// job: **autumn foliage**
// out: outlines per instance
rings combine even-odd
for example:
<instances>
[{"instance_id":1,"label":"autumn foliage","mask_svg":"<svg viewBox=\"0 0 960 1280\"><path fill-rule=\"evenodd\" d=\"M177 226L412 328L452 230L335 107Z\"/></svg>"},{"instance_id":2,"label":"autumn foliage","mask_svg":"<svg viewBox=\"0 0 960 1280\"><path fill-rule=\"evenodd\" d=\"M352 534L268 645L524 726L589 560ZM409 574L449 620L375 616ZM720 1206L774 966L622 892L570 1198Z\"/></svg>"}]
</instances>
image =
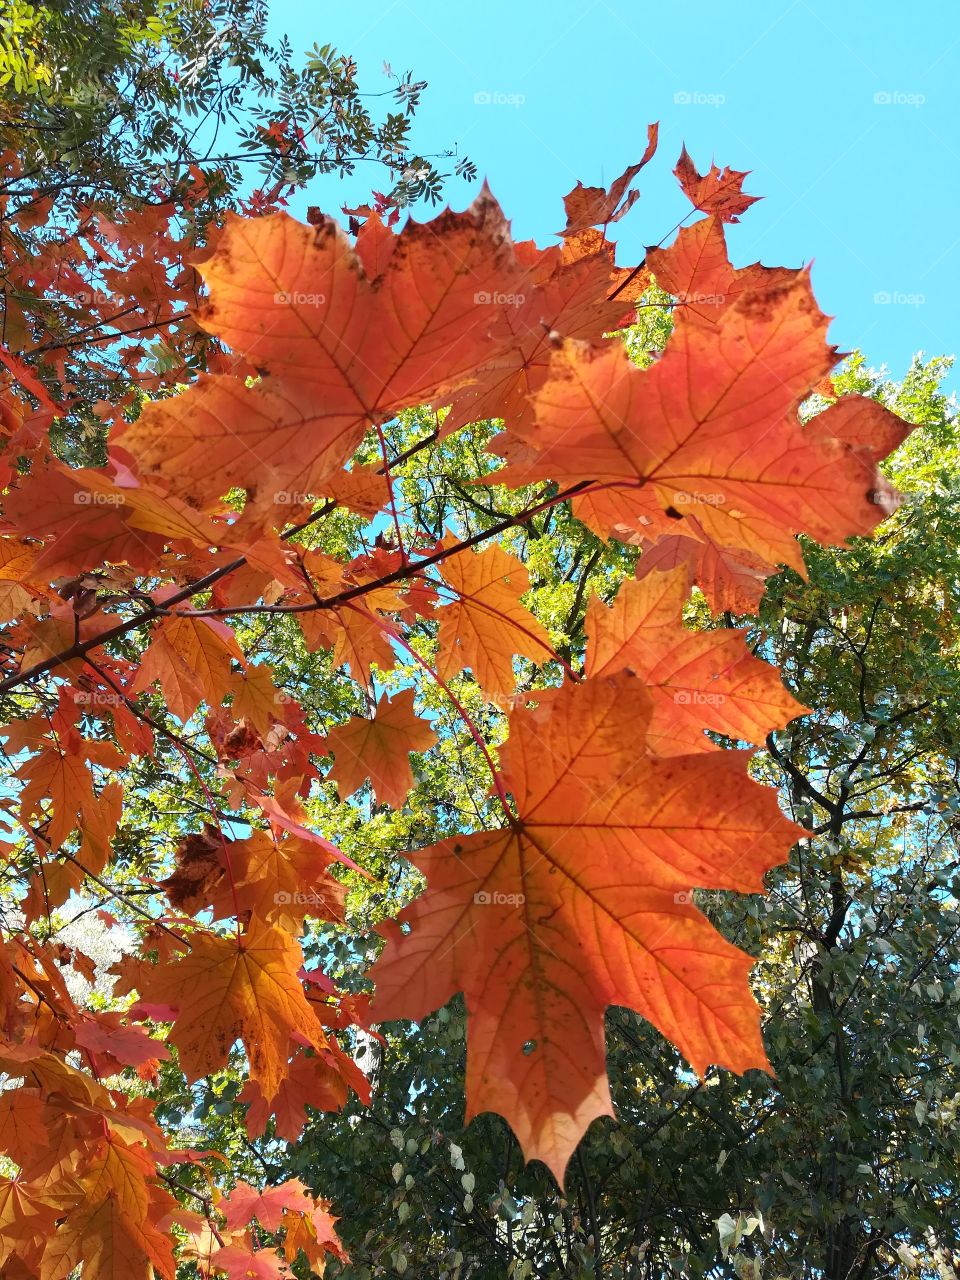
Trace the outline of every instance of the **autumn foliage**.
<instances>
[{"instance_id":1,"label":"autumn foliage","mask_svg":"<svg viewBox=\"0 0 960 1280\"><path fill-rule=\"evenodd\" d=\"M20 1170L0 1183L0 1263L9 1278L173 1277L177 1259L196 1261L203 1276L280 1277L301 1254L319 1272L327 1255L343 1256L329 1205L298 1184L225 1190L219 1153L184 1149L157 1121L141 1087L172 1054L189 1082L218 1071L242 1045L248 1130L296 1140L310 1109L331 1110L371 1088L349 1052L350 1029L426 1015L462 991L468 1012L466 1116L495 1110L559 1179L588 1124L612 1110L605 1071L604 1014L610 1004L633 1008L675 1043L693 1068L767 1069L748 957L721 937L692 901L694 887L755 893L801 833L750 775L751 749L804 710L734 629L689 630L681 614L694 584L715 611L749 611L779 565L804 572L799 533L832 545L872 531L897 500L876 469L908 428L873 400L834 398L829 376L837 360L806 271L730 264L724 230L753 204L736 170L698 172L685 149L675 172L697 218L632 269L617 264L605 230L635 204L631 183L657 150L653 127L646 155L607 191L579 186L566 198L567 228L551 248L518 242L488 189L466 210L393 231L371 213L352 240L332 218L229 217L202 252L178 240L161 205L109 226L96 217L28 257L14 217L1 232L9 266L29 297L4 347L0 691L20 692L22 713L1 730L11 770L2 801L10 826L4 849L20 869L22 921L0 949L0 1069L14 1085L0 1094L0 1149ZM402 658L445 692L466 736L482 747L501 820L408 854L427 886L385 933L369 996L345 995L303 961L304 918L343 921L345 878L365 870L312 828L305 803L325 776L345 799L369 780L378 803L402 808L414 782L409 756L431 751L440 730L416 710L416 682L320 736L268 666L245 652L234 623L257 613L292 615L310 652L327 652L363 686ZM212 812L180 841L173 874L121 902L142 924L138 948L117 964L111 1011L89 1008L68 991L61 965L92 973L92 961L32 927L86 886L110 882L127 765L166 738L190 761L198 740L170 729L167 716L202 720L202 749L248 836L229 838ZM351 466L358 445L402 410L426 403L436 409L435 439L481 419L502 419L490 482L531 490L524 508L474 535L400 542L391 460ZM588 602L586 652L564 660L527 604L528 570L497 538L561 502L597 535L642 547L638 571L611 603ZM74 357L53 334L36 341L44 291L73 295L92 361L121 359L133 387L124 403L101 406L110 431L105 465L73 466L48 433L72 406ZM662 357L639 368L615 331L631 322L653 279L674 298L674 330ZM312 549L303 534L344 508L375 522L376 546L350 561ZM449 685L466 670L509 721L502 745L489 744ZM94 298L74 263L98 253L108 291ZM149 330L168 344L169 368L152 373L139 335ZM436 622L435 662L409 644L411 625ZM516 688L518 655L545 669L544 689ZM184 1195L177 1168L203 1169L207 1192ZM832 403L812 418L800 411L815 391Z\"/></svg>"}]
</instances>

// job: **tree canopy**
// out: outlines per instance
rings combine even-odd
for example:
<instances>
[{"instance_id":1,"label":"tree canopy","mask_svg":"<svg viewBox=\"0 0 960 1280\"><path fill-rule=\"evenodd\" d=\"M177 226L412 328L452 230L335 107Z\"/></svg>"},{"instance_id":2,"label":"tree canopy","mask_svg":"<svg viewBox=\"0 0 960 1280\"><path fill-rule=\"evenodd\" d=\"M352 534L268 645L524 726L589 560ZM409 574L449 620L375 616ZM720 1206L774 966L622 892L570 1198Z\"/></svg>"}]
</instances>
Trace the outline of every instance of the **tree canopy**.
<instances>
[{"instance_id":1,"label":"tree canopy","mask_svg":"<svg viewBox=\"0 0 960 1280\"><path fill-rule=\"evenodd\" d=\"M725 226L750 212L742 171L697 167L684 148L674 170L691 215L638 265L618 264L608 230L630 212L657 156L658 131L610 189L574 187L557 245L517 244L487 189L465 211L401 225L395 212L439 185L397 153L407 127L365 115L350 60L324 50L302 72L264 43L262 10L233 0L223 6L84 9L102 53L97 90L67 9L20 7L3 20L4 136L0 698L5 771L0 924L0 1266L5 1280L437 1275L447 1277L877 1276L953 1274L957 1229L957 656L957 409L939 388L949 362L918 359L900 383L837 356L805 270L731 264ZM339 223L316 210L303 225L280 208L285 191L366 156L386 164L395 186ZM242 163L197 150L254 83L267 98L237 134L263 179L241 203ZM121 139L76 159L112 120Z\"/></svg>"}]
</instances>

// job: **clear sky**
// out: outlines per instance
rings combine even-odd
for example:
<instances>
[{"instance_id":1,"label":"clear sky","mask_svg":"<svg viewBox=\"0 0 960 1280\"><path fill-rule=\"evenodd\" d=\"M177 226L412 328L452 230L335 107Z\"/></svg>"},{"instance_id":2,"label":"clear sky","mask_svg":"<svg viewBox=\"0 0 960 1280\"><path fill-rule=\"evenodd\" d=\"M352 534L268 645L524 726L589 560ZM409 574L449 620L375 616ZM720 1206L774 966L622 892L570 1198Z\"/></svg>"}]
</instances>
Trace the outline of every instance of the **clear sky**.
<instances>
[{"instance_id":1,"label":"clear sky","mask_svg":"<svg viewBox=\"0 0 960 1280\"><path fill-rule=\"evenodd\" d=\"M641 200L616 230L620 261L631 265L689 209L670 173L684 141L701 170L711 161L753 171L745 189L764 197L730 233L734 261L793 266L814 259L814 284L823 310L836 317L830 337L843 348L861 347L871 362L901 376L913 352L954 353L960 348L960 0L683 0L512 0L362 0L273 0L274 36L286 31L297 53L329 41L358 60L364 89L386 91L383 62L429 82L414 128L423 152L453 146L473 159L512 219L515 235L547 244L563 222L561 197L575 182L608 183L642 154L647 121L661 121L660 153L640 177ZM383 177L370 168L347 185L327 178L295 207L316 202L333 213L345 199L364 200ZM451 179L449 202L463 208L471 189Z\"/></svg>"}]
</instances>

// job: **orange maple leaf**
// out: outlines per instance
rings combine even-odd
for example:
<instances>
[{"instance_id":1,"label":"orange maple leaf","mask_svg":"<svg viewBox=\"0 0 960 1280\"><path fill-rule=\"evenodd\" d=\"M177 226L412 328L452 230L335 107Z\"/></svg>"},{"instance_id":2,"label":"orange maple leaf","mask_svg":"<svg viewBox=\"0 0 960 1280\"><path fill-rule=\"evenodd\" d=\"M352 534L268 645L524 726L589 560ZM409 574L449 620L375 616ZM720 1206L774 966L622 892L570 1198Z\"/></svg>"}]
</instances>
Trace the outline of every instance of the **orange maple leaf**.
<instances>
[{"instance_id":1,"label":"orange maple leaf","mask_svg":"<svg viewBox=\"0 0 960 1280\"><path fill-rule=\"evenodd\" d=\"M830 434L828 409L819 428L804 428L796 415L800 403L836 359L824 340L828 320L817 309L805 271L787 286L745 295L723 313L718 325L679 324L661 360L645 371L632 364L623 348L612 347L598 354L571 343L555 355L555 372L537 397L537 430L499 437L494 447L512 463L488 479L520 486L546 477L565 484L595 481L589 490L573 499L574 511L600 534L636 539L685 532L760 558L772 568L783 562L803 573L803 557L794 535L802 531L828 544L871 531L882 516L874 458ZM702 535L684 520L691 513ZM876 413L895 417L877 404Z\"/></svg>"},{"instance_id":2,"label":"orange maple leaf","mask_svg":"<svg viewBox=\"0 0 960 1280\"><path fill-rule=\"evenodd\" d=\"M40 1186L35 1187L20 1179L0 1178L0 1266L5 1266L10 1259L17 1258L29 1268L28 1274L36 1274L36 1261L42 1252L44 1242L52 1232L58 1213L54 1199Z\"/></svg>"},{"instance_id":3,"label":"orange maple leaf","mask_svg":"<svg viewBox=\"0 0 960 1280\"><path fill-rule=\"evenodd\" d=\"M443 563L443 575L447 585L457 593L458 599L440 607L439 646L435 669L446 680L469 667L481 688L487 695L507 697L514 692L513 655L525 655L541 665L554 654L548 633L520 599L530 588L528 572L521 561L495 543L478 553L466 551L448 557ZM452 535L447 535L444 546L457 545Z\"/></svg>"},{"instance_id":4,"label":"orange maple leaf","mask_svg":"<svg viewBox=\"0 0 960 1280\"><path fill-rule=\"evenodd\" d=\"M504 215L486 187L466 213L445 212L428 224L409 223L399 236L369 234L355 249L337 223L327 218L310 227L281 213L247 220L229 214L214 252L199 266L211 294L199 317L205 329L253 360L264 375L256 387L224 374L203 378L185 394L149 404L122 437L142 466L176 480L179 488L200 501L215 500L235 484L264 493L322 492L322 480L351 456L369 423L387 421L398 409L431 400L466 376L493 348L488 334L498 309L491 299L513 296L522 273L514 258Z\"/></svg>"},{"instance_id":5,"label":"orange maple leaf","mask_svg":"<svg viewBox=\"0 0 960 1280\"><path fill-rule=\"evenodd\" d=\"M629 670L641 679L654 699L647 745L659 756L710 750L714 745L704 732L706 728L736 740L762 744L769 733L808 711L784 687L777 669L753 656L745 643L746 631L727 628L699 631L686 628L678 621L690 588L686 572L681 568L623 582L610 609L593 597L586 612L587 648L584 673L592 678Z\"/></svg>"},{"instance_id":6,"label":"orange maple leaf","mask_svg":"<svg viewBox=\"0 0 960 1280\"><path fill-rule=\"evenodd\" d=\"M329 866L335 859L315 843L293 836L277 839L269 832L257 830L244 839L221 844L216 851L221 868L229 865L229 873L220 878L211 895L216 919L250 911L263 920L298 932L306 916L343 922L346 887L330 875Z\"/></svg>"},{"instance_id":7,"label":"orange maple leaf","mask_svg":"<svg viewBox=\"0 0 960 1280\"><path fill-rule=\"evenodd\" d=\"M96 805L90 763L107 763L98 748L111 745L83 742L74 734L67 734L63 743L55 742L24 762L15 775L26 783L20 795L20 812L24 819L45 823L44 833L49 848L54 851L62 845L72 830L85 821L85 817ZM52 806L52 814L44 816L43 805ZM110 761L116 767L120 762L118 758Z\"/></svg>"},{"instance_id":8,"label":"orange maple leaf","mask_svg":"<svg viewBox=\"0 0 960 1280\"><path fill-rule=\"evenodd\" d=\"M629 185L640 170L654 157L658 142L658 123L648 125L647 136L647 146L640 161L628 167L620 177L612 183L608 191L600 187L585 187L581 182L563 199L568 222L561 235L570 236L594 225L606 225L617 222L628 212L639 197L639 192L633 190L626 194Z\"/></svg>"},{"instance_id":9,"label":"orange maple leaf","mask_svg":"<svg viewBox=\"0 0 960 1280\"><path fill-rule=\"evenodd\" d=\"M205 1260L204 1274L209 1275L214 1271L225 1273L231 1280L286 1280L290 1272L275 1250L261 1248L254 1250L251 1245L229 1244L212 1253L209 1260Z\"/></svg>"},{"instance_id":10,"label":"orange maple leaf","mask_svg":"<svg viewBox=\"0 0 960 1280\"><path fill-rule=\"evenodd\" d=\"M302 1250L312 1268L322 1275L325 1263L324 1255L330 1253L342 1261L349 1262L349 1257L341 1243L335 1229L338 1218L329 1213L329 1204L320 1200L315 1208L310 1214L290 1215L283 1244L285 1256L291 1260L295 1258L298 1250Z\"/></svg>"},{"instance_id":11,"label":"orange maple leaf","mask_svg":"<svg viewBox=\"0 0 960 1280\"><path fill-rule=\"evenodd\" d=\"M237 1100L248 1105L246 1124L251 1137L263 1135L269 1121L273 1119L277 1135L293 1143L300 1136L307 1121L308 1107L318 1111L339 1111L345 1104L351 1087L365 1105L371 1100L370 1083L351 1058L331 1039L325 1048L312 1055L298 1053L289 1065L287 1076L273 1098L265 1096L257 1081L247 1081Z\"/></svg>"},{"instance_id":12,"label":"orange maple leaf","mask_svg":"<svg viewBox=\"0 0 960 1280\"><path fill-rule=\"evenodd\" d=\"M723 221L738 222L741 214L760 198L744 194L742 190L743 182L750 171L737 171L727 167L721 171L713 162L707 175L701 175L697 170L684 145L674 171L686 196L697 209L709 214L717 214Z\"/></svg>"},{"instance_id":13,"label":"orange maple leaf","mask_svg":"<svg viewBox=\"0 0 960 1280\"><path fill-rule=\"evenodd\" d=\"M120 1276L134 1280L153 1280L154 1275L174 1280L175 1269L170 1238L157 1230L153 1220L176 1202L150 1181L155 1168L151 1156L143 1147L131 1146L112 1135L101 1143L80 1177L84 1196L49 1240L43 1254L40 1273L44 1280L64 1280L82 1263L83 1275L94 1280L117 1280Z\"/></svg>"},{"instance_id":14,"label":"orange maple leaf","mask_svg":"<svg viewBox=\"0 0 960 1280\"><path fill-rule=\"evenodd\" d=\"M49 1146L49 1130L55 1111L35 1092L23 1088L15 1090L7 1090L0 1099L0 1151L21 1166L27 1164L32 1156ZM0 1209L0 1228L3 1224L3 1215Z\"/></svg>"},{"instance_id":15,"label":"orange maple leaf","mask_svg":"<svg viewBox=\"0 0 960 1280\"><path fill-rule=\"evenodd\" d=\"M153 1039L139 1027L122 1027L118 1025L119 1015L102 1014L85 1018L76 1029L76 1044L90 1053L92 1061L105 1067L123 1065L139 1066L147 1062L170 1058L169 1049L163 1044Z\"/></svg>"},{"instance_id":16,"label":"orange maple leaf","mask_svg":"<svg viewBox=\"0 0 960 1280\"><path fill-rule=\"evenodd\" d=\"M246 661L231 630L217 620L175 616L160 622L143 657L132 687L135 692L145 689L157 681L170 708L182 721L188 720L202 701L218 703L231 691L231 659L244 667Z\"/></svg>"},{"instance_id":17,"label":"orange maple leaf","mask_svg":"<svg viewBox=\"0 0 960 1280\"><path fill-rule=\"evenodd\" d=\"M84 569L98 567L105 562L128 563L140 571L148 571L154 567L163 546L162 539L130 525L130 508L125 507L121 493L97 491L102 488L113 489L112 484L99 473L70 468L53 461L47 467L32 475L3 498L4 514L20 533L48 539L38 551L32 569L35 575L47 581Z\"/></svg>"},{"instance_id":18,"label":"orange maple leaf","mask_svg":"<svg viewBox=\"0 0 960 1280\"><path fill-rule=\"evenodd\" d=\"M277 1231L281 1225L287 1212L303 1212L312 1207L312 1200L308 1203L306 1198L309 1194L304 1184L297 1179L289 1179L282 1183L266 1187L262 1192L242 1180L218 1206L224 1214L226 1226L230 1229L248 1225L254 1217L267 1231Z\"/></svg>"},{"instance_id":19,"label":"orange maple leaf","mask_svg":"<svg viewBox=\"0 0 960 1280\"><path fill-rule=\"evenodd\" d=\"M304 960L298 943L286 931L252 920L247 933L238 938L202 932L191 937L191 951L143 978L146 989L141 991L145 1001L178 1010L168 1039L178 1048L180 1065L191 1082L226 1065L233 1042L243 1040L252 1075L259 1080L265 1094L273 1096L286 1075L289 1037L296 1032L309 1044L323 1045L326 1038L304 994L298 972Z\"/></svg>"},{"instance_id":20,"label":"orange maple leaf","mask_svg":"<svg viewBox=\"0 0 960 1280\"><path fill-rule=\"evenodd\" d=\"M232 692L231 713L235 720L247 720L261 736L266 736L274 723L282 719L283 705L292 701L291 697L278 689L273 679L273 668L267 664L251 664L246 670L232 676L230 682Z\"/></svg>"},{"instance_id":21,"label":"orange maple leaf","mask_svg":"<svg viewBox=\"0 0 960 1280\"><path fill-rule=\"evenodd\" d=\"M333 728L328 735L328 743L336 761L327 773L336 783L342 800L352 794L368 779L379 802L395 808L401 808L414 782L409 753L428 751L437 741L436 733L414 713L414 689L401 690L392 700L383 695L378 703L373 718L354 717L346 723Z\"/></svg>"},{"instance_id":22,"label":"orange maple leaf","mask_svg":"<svg viewBox=\"0 0 960 1280\"><path fill-rule=\"evenodd\" d=\"M709 541L696 524L694 517L685 517L684 527L690 526L690 533L661 535L656 541L639 540L643 550L635 572L638 580L650 573L679 568L700 587L714 613L728 611L736 613L754 612L764 593L771 566L759 557L743 551L734 552Z\"/></svg>"},{"instance_id":23,"label":"orange maple leaf","mask_svg":"<svg viewBox=\"0 0 960 1280\"><path fill-rule=\"evenodd\" d=\"M518 816L502 830L454 837L409 856L426 875L429 890L400 915L410 934L393 927L372 975L378 986L373 1008L377 1018L422 1017L462 990L468 1009L467 1116L495 1109L508 1119L528 1158L540 1158L562 1179L568 1158L592 1118L612 1112L604 1062L603 1014L610 1004L626 1005L643 1015L673 1040L699 1073L712 1061L739 1072L768 1066L760 1035L759 1011L746 979L752 960L722 938L691 903L690 886L760 892L764 872L782 860L801 830L782 816L774 794L748 778L744 753L722 752L655 760L642 750L651 701L638 679L624 675L565 686L542 707L511 712L509 741L501 748L503 783L515 798Z\"/></svg>"}]
</instances>

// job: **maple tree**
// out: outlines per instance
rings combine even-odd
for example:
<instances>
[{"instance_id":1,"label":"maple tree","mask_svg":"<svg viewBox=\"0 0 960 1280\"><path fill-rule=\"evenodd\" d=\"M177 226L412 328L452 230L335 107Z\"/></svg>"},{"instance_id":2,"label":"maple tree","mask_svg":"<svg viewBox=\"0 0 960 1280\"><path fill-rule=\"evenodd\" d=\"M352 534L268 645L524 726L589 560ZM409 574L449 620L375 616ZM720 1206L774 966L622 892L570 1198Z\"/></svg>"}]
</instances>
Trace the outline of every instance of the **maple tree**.
<instances>
[{"instance_id":1,"label":"maple tree","mask_svg":"<svg viewBox=\"0 0 960 1280\"><path fill-rule=\"evenodd\" d=\"M875 1277L952 1263L960 1209L955 1171L960 1147L952 1119L960 1059L956 1028L958 667L951 583L956 580L957 420L951 397L936 388L950 360L918 358L902 383L870 372L856 356L834 377L837 392L872 396L918 427L883 468L907 499L872 538L841 549L804 543L808 582L789 569L771 578L757 614L712 618L702 596L687 602L684 629L692 639L736 625L752 653L781 668L784 685L809 711L775 733L753 758L753 775L778 788L786 813L806 830L785 864L767 874L765 896L697 890L693 900L725 937L756 958L751 984L760 1006L764 1045L774 1073L711 1068L700 1078L654 1027L622 1007L609 1010L605 1022L610 1093L617 1116L592 1123L568 1167L562 1191L541 1161L527 1163L502 1118L487 1111L463 1127L467 1013L459 996L422 1021L380 1024L383 1040L362 1039L356 1051L373 1084L371 1105L352 1099L339 1114L316 1114L293 1147L259 1146L274 1180L296 1175L317 1188L333 1188L354 1273L478 1275L658 1277L682 1263L686 1274ZM624 544L602 542L558 507L509 539L530 569L529 603L563 653L581 654L594 594L610 605L633 581L633 554ZM485 824L471 803L486 790L486 768L477 750L436 747L415 769L415 787L403 811L361 805L353 823L332 796L314 809L373 870L403 867L398 852L449 836L445 814L470 815L470 831ZM483 423L424 451L404 469L403 499L432 523L442 504L471 534L493 517L464 501L456 476L472 473L476 444L496 428ZM419 889L419 877L391 874L385 909L382 882L366 883L353 894L346 925L320 928L310 953L340 984L356 990L369 963L362 925ZM650 306L628 333L632 350L657 351L670 337L660 309ZM466 677L454 686L480 727L498 723ZM430 425L422 412L387 429L396 452ZM289 652L287 680L313 685L310 655ZM553 682L524 661L518 673L524 689ZM445 721L439 694L424 699L433 720ZM490 507L509 509L509 490L495 491ZM223 1123L225 1135L241 1119L236 1107ZM171 1076L170 1101L184 1108ZM702 708L721 715L717 697Z\"/></svg>"},{"instance_id":2,"label":"maple tree","mask_svg":"<svg viewBox=\"0 0 960 1280\"><path fill-rule=\"evenodd\" d=\"M250 1137L271 1122L291 1141L312 1109L333 1111L370 1088L347 1049L386 1018L422 1018L462 991L468 1007L467 1115L495 1109L562 1184L568 1160L591 1120L609 1112L602 1020L609 1005L633 1008L678 1046L693 1068L767 1069L748 956L721 937L691 900L695 887L755 893L803 832L755 780L750 750L721 750L713 735L755 745L805 712L734 630L688 631L681 618L692 585L719 608L730 595L755 602L778 565L804 571L798 534L836 545L870 532L898 501L876 464L908 435L908 425L872 399L836 396L828 375L837 361L806 273L730 265L722 227L749 207L740 172L697 174L685 152L677 169L710 253L694 254L686 231L639 268L618 267L605 228L636 203L626 188L657 151L654 126L645 156L608 190L572 192L561 246L518 245L487 188L468 210L395 230L366 210L353 241L330 217L230 216L183 268L175 329L216 354L185 388L138 370L136 350L112 339L138 392L114 412L104 465L75 466L52 447L51 429L77 393L63 360L42 383L21 349L4 348L3 640L0 687L12 707L1 733L11 770L6 851L22 893L0 960L0 1065L27 1104L4 1128L4 1150L18 1170L3 1186L11 1276L173 1276L178 1258L207 1275L280 1276L302 1255L314 1270L343 1255L327 1202L296 1185L224 1192L223 1160L214 1149L183 1147L144 1089L164 1071L181 1071L188 1087L241 1061ZM364 993L343 990L304 960L308 924L343 920L346 889L375 873L312 820L311 801L329 777L344 796L369 780L378 802L402 808L413 779L408 757L462 741L484 761L491 791L473 831L455 814L438 842L406 854L427 885L393 924ZM589 604L585 652L562 654L529 605L529 570L501 541L562 506L596 536L644 549L612 605ZM465 492L490 518L468 536L442 511L433 526L402 519L402 466L480 416L502 418L481 483ZM324 732L262 654L255 626L282 620L365 704ZM57 941L51 915L91 885L110 904L101 919L126 939L106 1008L72 993L62 968L96 977L90 956ZM160 881L152 858L119 858L127 817L143 807L135 770L163 790L171 758L200 792ZM136 219L111 229L125 259L110 281L127 299L130 334L171 300L167 276L143 260L144 233L167 254L163 229ZM661 358L641 369L615 332L644 306L652 271L672 289L674 331ZM388 423L427 404L435 426L398 454L388 447ZM507 511L483 507L491 488L520 491ZM517 685L518 661L543 670L542 687ZM451 721L416 714L431 689ZM469 703L494 707L497 731L485 733ZM799 413L814 392L835 402L811 419ZM381 677L400 680L390 701L373 695Z\"/></svg>"}]
</instances>

